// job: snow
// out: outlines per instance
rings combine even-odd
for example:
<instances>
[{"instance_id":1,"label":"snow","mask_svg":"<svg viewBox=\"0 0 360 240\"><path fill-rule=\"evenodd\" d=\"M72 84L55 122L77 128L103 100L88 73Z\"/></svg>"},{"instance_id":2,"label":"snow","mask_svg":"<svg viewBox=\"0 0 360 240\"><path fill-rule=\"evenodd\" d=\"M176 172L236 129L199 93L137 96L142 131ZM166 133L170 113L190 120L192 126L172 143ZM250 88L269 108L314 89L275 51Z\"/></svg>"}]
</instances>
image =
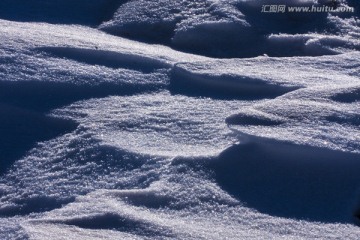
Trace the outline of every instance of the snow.
<instances>
[{"instance_id":1,"label":"snow","mask_svg":"<svg viewBox=\"0 0 360 240\"><path fill-rule=\"evenodd\" d=\"M360 166L360 52L360 28L358 20L352 14L283 14L267 15L260 12L263 4L275 4L272 0L247 0L147 1L143 0L123 1L30 1L14 0L0 2L0 239L285 239L357 239L359 235L360 190L358 170ZM281 4L305 6L324 3L310 0L276 1ZM341 1L343 5L358 6L357 1Z\"/></svg>"},{"instance_id":2,"label":"snow","mask_svg":"<svg viewBox=\"0 0 360 240\"><path fill-rule=\"evenodd\" d=\"M264 54L271 56L317 56L341 53L350 48L359 48L358 33L358 23L351 18L340 18L336 15L329 15L325 13L300 13L267 14L261 13L262 6L272 4L284 4L288 6L311 6L315 4L324 5L312 0L277 1L271 0L258 1L250 0L214 1L216 0L178 1L161 0L157 1L136 0L125 3L121 6L110 20L100 25L100 29L113 34L152 43L159 43L168 45L174 48L189 52L215 57L252 57ZM317 34L320 30L323 34Z\"/></svg>"}]
</instances>

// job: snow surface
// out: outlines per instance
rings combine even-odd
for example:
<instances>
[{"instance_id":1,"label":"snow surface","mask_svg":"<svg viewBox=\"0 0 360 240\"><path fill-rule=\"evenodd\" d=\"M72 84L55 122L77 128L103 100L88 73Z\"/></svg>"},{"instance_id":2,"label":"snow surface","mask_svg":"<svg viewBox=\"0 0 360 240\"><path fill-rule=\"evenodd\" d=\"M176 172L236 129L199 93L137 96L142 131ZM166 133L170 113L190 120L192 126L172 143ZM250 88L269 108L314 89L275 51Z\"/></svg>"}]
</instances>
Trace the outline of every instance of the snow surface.
<instances>
[{"instance_id":1,"label":"snow surface","mask_svg":"<svg viewBox=\"0 0 360 240\"><path fill-rule=\"evenodd\" d=\"M260 13L262 4L274 4L272 0L202 0L192 1L144 0L122 1L43 1L4 0L0 4L0 151L0 239L314 239L358 239L360 220L360 40L358 1L341 1L342 5L357 6L355 14L294 14L266 15ZM304 7L318 2L311 0L275 1Z\"/></svg>"}]
</instances>

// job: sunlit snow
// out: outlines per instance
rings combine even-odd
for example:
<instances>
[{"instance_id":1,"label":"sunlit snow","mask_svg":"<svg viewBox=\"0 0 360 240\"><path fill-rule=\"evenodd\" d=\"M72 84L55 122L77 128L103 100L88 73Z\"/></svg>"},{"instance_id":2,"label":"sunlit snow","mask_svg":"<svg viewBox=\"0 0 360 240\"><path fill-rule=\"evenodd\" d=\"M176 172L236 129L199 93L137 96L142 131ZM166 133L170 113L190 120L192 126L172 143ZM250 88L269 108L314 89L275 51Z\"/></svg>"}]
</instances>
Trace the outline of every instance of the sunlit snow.
<instances>
[{"instance_id":1,"label":"sunlit snow","mask_svg":"<svg viewBox=\"0 0 360 240\"><path fill-rule=\"evenodd\" d=\"M354 13L261 13L262 6L277 4L302 7L327 4L332 1L300 0L283 1L267 0L198 0L194 1L146 0L57 1L53 0L1 0L0 8L0 239L314 239L358 239L360 235L360 42L359 2L354 0L337 0L340 7L354 7Z\"/></svg>"}]
</instances>

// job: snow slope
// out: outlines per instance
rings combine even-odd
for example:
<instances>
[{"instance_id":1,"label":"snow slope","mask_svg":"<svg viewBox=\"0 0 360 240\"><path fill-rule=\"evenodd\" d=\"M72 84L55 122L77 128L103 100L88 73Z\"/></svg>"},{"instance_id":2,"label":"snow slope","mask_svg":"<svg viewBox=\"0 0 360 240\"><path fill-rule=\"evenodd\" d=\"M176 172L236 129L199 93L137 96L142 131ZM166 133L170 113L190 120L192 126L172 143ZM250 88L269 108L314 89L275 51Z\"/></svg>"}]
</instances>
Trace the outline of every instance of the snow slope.
<instances>
[{"instance_id":1,"label":"snow slope","mask_svg":"<svg viewBox=\"0 0 360 240\"><path fill-rule=\"evenodd\" d=\"M359 22L352 14L330 14L310 15L263 15L259 13L262 4L271 4L275 1L164 1L37 1L33 3L17 0L0 6L0 31L0 239L290 239L357 239L359 235L360 198L360 104ZM292 0L290 4L306 6L313 2ZM342 1L342 4L356 5L356 1ZM37 14L48 9L52 11Z\"/></svg>"}]
</instances>

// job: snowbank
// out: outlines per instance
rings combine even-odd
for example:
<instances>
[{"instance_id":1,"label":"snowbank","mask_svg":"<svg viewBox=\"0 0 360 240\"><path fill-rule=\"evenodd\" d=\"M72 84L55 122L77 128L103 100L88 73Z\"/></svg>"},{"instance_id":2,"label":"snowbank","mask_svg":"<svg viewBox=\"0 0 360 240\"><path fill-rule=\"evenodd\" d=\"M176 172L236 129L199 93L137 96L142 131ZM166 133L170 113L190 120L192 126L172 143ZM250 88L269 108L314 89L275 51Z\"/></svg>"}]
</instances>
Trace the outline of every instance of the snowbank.
<instances>
[{"instance_id":1,"label":"snowbank","mask_svg":"<svg viewBox=\"0 0 360 240\"><path fill-rule=\"evenodd\" d=\"M271 56L315 56L342 53L346 49L353 49L355 44L358 49L359 44L355 37L348 37L352 35L346 31L355 14L301 13L286 12L279 14L271 14L261 12L263 5L279 4L302 7L323 6L324 3L318 3L312 0L276 1L272 0L256 1L251 0L243 1L219 1L207 0L174 2L166 0L154 1L137 0L122 4L111 20L100 25L100 29L113 34L127 37L147 42L166 44L176 49L208 56L227 58L234 57L252 57L264 54ZM321 41L312 42L308 40L316 38L322 34ZM344 34L335 38L327 33L340 33ZM332 21L334 17L342 19L336 23ZM278 35L275 40L273 35ZM312 33L315 37L309 37Z\"/></svg>"}]
</instances>

